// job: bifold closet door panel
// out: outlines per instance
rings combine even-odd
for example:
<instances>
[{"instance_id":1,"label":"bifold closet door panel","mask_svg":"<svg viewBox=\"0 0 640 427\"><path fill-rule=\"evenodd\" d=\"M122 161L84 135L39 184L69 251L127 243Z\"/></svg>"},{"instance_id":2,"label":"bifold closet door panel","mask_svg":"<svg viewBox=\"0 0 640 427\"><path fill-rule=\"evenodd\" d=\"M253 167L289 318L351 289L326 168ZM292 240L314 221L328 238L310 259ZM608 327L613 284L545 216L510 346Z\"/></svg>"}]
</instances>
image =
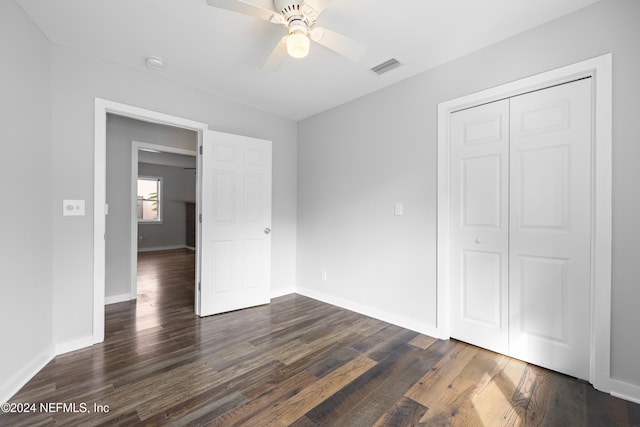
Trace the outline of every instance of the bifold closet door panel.
<instances>
[{"instance_id":1,"label":"bifold closet door panel","mask_svg":"<svg viewBox=\"0 0 640 427\"><path fill-rule=\"evenodd\" d=\"M585 79L510 98L510 145L509 308L510 314L509 355L586 380L589 376L590 296L591 165L592 129L591 120L591 79Z\"/></svg>"},{"instance_id":2,"label":"bifold closet door panel","mask_svg":"<svg viewBox=\"0 0 640 427\"><path fill-rule=\"evenodd\" d=\"M508 352L508 169L509 162L508 119L509 100L503 100L453 113L451 119L450 207L451 213L451 282L450 294L451 304L451 336L458 339L504 354Z\"/></svg>"}]
</instances>

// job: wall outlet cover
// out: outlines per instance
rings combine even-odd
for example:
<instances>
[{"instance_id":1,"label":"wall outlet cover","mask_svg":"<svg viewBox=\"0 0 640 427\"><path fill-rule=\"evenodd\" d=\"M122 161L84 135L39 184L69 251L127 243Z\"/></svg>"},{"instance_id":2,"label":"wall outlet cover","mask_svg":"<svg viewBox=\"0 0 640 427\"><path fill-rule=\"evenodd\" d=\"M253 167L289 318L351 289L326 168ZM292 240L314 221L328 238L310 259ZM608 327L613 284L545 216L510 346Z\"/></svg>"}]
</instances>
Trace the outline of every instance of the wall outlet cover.
<instances>
[{"instance_id":1,"label":"wall outlet cover","mask_svg":"<svg viewBox=\"0 0 640 427\"><path fill-rule=\"evenodd\" d=\"M63 216L85 216L85 200L63 200Z\"/></svg>"}]
</instances>

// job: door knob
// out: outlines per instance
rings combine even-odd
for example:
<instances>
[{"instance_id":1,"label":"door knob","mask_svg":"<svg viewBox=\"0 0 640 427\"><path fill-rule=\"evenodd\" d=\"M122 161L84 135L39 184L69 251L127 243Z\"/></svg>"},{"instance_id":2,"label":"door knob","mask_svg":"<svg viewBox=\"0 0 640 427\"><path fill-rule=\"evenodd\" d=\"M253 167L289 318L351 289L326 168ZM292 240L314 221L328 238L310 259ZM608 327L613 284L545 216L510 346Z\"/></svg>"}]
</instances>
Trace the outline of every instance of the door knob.
<instances>
[{"instance_id":1,"label":"door knob","mask_svg":"<svg viewBox=\"0 0 640 427\"><path fill-rule=\"evenodd\" d=\"M477 237L475 240L475 243L480 244L484 241L483 240L481 237Z\"/></svg>"},{"instance_id":2,"label":"door knob","mask_svg":"<svg viewBox=\"0 0 640 427\"><path fill-rule=\"evenodd\" d=\"M264 231L265 234L270 234L271 230L270 228L265 228Z\"/></svg>"}]
</instances>

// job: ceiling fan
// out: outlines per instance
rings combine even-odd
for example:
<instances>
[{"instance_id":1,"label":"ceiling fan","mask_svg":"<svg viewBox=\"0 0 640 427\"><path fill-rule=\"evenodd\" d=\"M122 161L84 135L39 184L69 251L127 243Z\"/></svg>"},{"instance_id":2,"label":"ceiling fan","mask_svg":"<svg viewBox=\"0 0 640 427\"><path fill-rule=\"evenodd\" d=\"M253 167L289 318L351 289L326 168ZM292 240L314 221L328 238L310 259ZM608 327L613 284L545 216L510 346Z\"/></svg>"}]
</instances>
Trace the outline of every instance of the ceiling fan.
<instances>
[{"instance_id":1,"label":"ceiling fan","mask_svg":"<svg viewBox=\"0 0 640 427\"><path fill-rule=\"evenodd\" d=\"M277 70L284 58L286 53L295 58L303 58L307 56L311 40L345 57L354 61L361 59L366 51L366 46L361 43L350 38L325 28L316 26L317 19L332 0L273 0L273 8L268 7L272 0L262 0L260 5L244 0L206 0L210 6L229 10L251 16L276 24L281 25L288 29L288 35L284 36L278 43L262 67L268 70Z\"/></svg>"}]
</instances>

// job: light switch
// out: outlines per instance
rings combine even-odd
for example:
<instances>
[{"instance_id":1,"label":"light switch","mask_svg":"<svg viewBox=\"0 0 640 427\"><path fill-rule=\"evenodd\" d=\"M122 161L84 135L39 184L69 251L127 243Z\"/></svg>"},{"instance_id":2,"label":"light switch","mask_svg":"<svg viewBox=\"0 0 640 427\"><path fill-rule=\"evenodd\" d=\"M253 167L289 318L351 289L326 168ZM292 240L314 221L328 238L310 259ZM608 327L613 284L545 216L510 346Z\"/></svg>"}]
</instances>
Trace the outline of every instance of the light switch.
<instances>
[{"instance_id":1,"label":"light switch","mask_svg":"<svg viewBox=\"0 0 640 427\"><path fill-rule=\"evenodd\" d=\"M85 216L85 200L63 200L63 216Z\"/></svg>"},{"instance_id":2,"label":"light switch","mask_svg":"<svg viewBox=\"0 0 640 427\"><path fill-rule=\"evenodd\" d=\"M402 216L403 214L403 203L397 202L396 201L394 210L395 216Z\"/></svg>"}]
</instances>

